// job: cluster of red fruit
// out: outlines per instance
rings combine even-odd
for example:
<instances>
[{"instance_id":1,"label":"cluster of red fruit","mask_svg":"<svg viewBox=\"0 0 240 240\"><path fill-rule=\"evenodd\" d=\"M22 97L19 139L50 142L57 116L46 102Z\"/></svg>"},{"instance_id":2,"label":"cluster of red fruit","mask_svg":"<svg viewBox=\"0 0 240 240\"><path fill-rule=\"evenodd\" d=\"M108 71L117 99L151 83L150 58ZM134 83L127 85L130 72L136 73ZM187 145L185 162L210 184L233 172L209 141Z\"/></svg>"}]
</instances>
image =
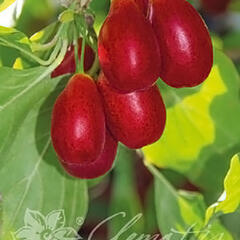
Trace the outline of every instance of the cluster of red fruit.
<instances>
[{"instance_id":1,"label":"cluster of red fruit","mask_svg":"<svg viewBox=\"0 0 240 240\"><path fill-rule=\"evenodd\" d=\"M56 101L53 111L51 135L54 147L65 170L72 175L81 178L94 178L102 175L111 169L116 153L118 140L129 148L139 148L155 142L161 137L165 126L166 116L166 110L159 90L155 83L159 77L171 87L192 87L198 85L206 79L211 69L213 61L213 53L211 41L208 31L203 21L195 9L186 0L113 0L109 14L100 31L98 46L99 59L102 71L96 83L90 76L79 74L74 75ZM64 73L76 71L73 51L71 47L63 63L53 72L52 76L57 76ZM94 54L87 46L84 62L85 70L89 69L94 59ZM69 64L74 67L65 68Z\"/></svg>"}]
</instances>

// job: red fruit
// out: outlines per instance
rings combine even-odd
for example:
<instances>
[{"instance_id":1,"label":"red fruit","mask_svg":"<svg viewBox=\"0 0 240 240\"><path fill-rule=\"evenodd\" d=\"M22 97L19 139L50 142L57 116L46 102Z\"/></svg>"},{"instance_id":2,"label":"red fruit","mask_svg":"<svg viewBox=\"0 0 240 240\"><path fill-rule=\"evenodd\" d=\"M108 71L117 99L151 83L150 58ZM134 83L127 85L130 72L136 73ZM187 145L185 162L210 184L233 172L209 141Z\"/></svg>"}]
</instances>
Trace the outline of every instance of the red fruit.
<instances>
[{"instance_id":1,"label":"red fruit","mask_svg":"<svg viewBox=\"0 0 240 240\"><path fill-rule=\"evenodd\" d=\"M227 9L231 1L232 0L202 0L202 4L205 11L211 14L219 14L224 13Z\"/></svg>"},{"instance_id":2,"label":"red fruit","mask_svg":"<svg viewBox=\"0 0 240 240\"><path fill-rule=\"evenodd\" d=\"M115 88L122 92L129 92L145 88L150 86L158 79L161 67L160 54L156 39L154 33L150 24L134 1L135 0L113 0L109 14L102 27L100 32L98 46L99 60L103 71L111 85Z\"/></svg>"},{"instance_id":3,"label":"red fruit","mask_svg":"<svg viewBox=\"0 0 240 240\"><path fill-rule=\"evenodd\" d=\"M51 134L53 145L58 156L61 160L69 164L77 164L94 162L93 161L102 153L105 141L105 120L101 97L94 82L91 77L81 74L75 74L70 80L64 91L59 96L55 103L52 115L52 121Z\"/></svg>"},{"instance_id":4,"label":"red fruit","mask_svg":"<svg viewBox=\"0 0 240 240\"><path fill-rule=\"evenodd\" d=\"M146 90L141 90L126 94L122 94L114 90L109 84L103 74L100 74L98 84L100 90L104 99L104 104L108 127L115 138L130 148L139 148L155 142L161 137L165 126L166 116L166 112L164 104L157 86L155 85Z\"/></svg>"},{"instance_id":5,"label":"red fruit","mask_svg":"<svg viewBox=\"0 0 240 240\"><path fill-rule=\"evenodd\" d=\"M213 62L213 48L208 30L204 22L196 10L192 6L191 4L184 0L150 0L149 5L150 5L149 18L158 39L158 42L162 56L162 60L163 64L160 76L168 85L178 88L183 87L193 87L203 82L209 75Z\"/></svg>"},{"instance_id":6,"label":"red fruit","mask_svg":"<svg viewBox=\"0 0 240 240\"><path fill-rule=\"evenodd\" d=\"M148 4L149 0L135 0L136 3L144 14L146 16L147 16L148 10Z\"/></svg>"},{"instance_id":7,"label":"red fruit","mask_svg":"<svg viewBox=\"0 0 240 240\"><path fill-rule=\"evenodd\" d=\"M109 171L112 167L116 155L117 149L117 141L113 139L107 129L106 133L105 142L104 148L102 152L97 158L95 161L89 163L87 162L82 163L78 164L70 164L66 162L61 162L62 165L67 172L72 176L84 179L89 179L96 178L103 175Z\"/></svg>"},{"instance_id":8,"label":"red fruit","mask_svg":"<svg viewBox=\"0 0 240 240\"><path fill-rule=\"evenodd\" d=\"M61 64L52 72L51 76L52 78L69 73L75 73L76 69L75 57L74 52L74 47L75 46L71 45L68 50ZM87 44L85 47L84 60L84 71L88 71L91 67L93 63L95 58L95 54L91 47L90 48ZM80 61L81 55L82 39L80 38L78 42L78 48L79 46L78 53L79 59Z\"/></svg>"}]
</instances>

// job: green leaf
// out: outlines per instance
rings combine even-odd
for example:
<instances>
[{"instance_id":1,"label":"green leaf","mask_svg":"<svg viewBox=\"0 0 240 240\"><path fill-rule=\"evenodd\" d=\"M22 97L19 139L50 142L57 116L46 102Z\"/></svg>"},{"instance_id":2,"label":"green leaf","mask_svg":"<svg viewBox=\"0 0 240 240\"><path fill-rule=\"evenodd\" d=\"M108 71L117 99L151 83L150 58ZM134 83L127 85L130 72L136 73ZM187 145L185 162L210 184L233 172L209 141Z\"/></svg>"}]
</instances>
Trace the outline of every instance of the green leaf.
<instances>
[{"instance_id":1,"label":"green leaf","mask_svg":"<svg viewBox=\"0 0 240 240\"><path fill-rule=\"evenodd\" d=\"M1 227L3 224L2 223L3 219L2 216L3 212L2 205L2 195L0 194L0 235L1 237L2 228Z\"/></svg>"},{"instance_id":2,"label":"green leaf","mask_svg":"<svg viewBox=\"0 0 240 240\"><path fill-rule=\"evenodd\" d=\"M91 10L95 13L96 19L95 17L94 27L97 33L99 33L101 27L109 11L110 4L110 0L101 1L97 0L92 0L90 6Z\"/></svg>"},{"instance_id":3,"label":"green leaf","mask_svg":"<svg viewBox=\"0 0 240 240\"><path fill-rule=\"evenodd\" d=\"M57 32L57 28L59 27L59 22L54 22L49 25L41 30L35 33L30 37L30 41L36 43L42 43L40 44L46 43L46 42L51 40L51 38L53 38Z\"/></svg>"},{"instance_id":4,"label":"green leaf","mask_svg":"<svg viewBox=\"0 0 240 240\"><path fill-rule=\"evenodd\" d=\"M4 10L16 1L17 0L1 0L0 3L0 12Z\"/></svg>"},{"instance_id":5,"label":"green leaf","mask_svg":"<svg viewBox=\"0 0 240 240\"><path fill-rule=\"evenodd\" d=\"M40 58L41 57L41 53L39 58L37 55L32 52L36 50L36 44L38 48L38 49L42 47L45 51L50 49L46 49L45 50L46 46L40 45L38 44L47 39L47 37L50 37L56 29L57 24L52 24L50 25L45 29L36 34L32 39L36 41L30 41L28 37L24 34L23 33L11 28L8 28L0 27L0 45L9 49L9 48L14 50L17 51L18 55L22 57L30 66L36 66L36 64L45 65L49 65L53 62L51 61L44 61L44 60ZM51 48L55 46L58 39L56 38L55 37L53 44L52 42ZM50 51L46 52L49 56ZM47 56L42 56L45 57Z\"/></svg>"},{"instance_id":6,"label":"green leaf","mask_svg":"<svg viewBox=\"0 0 240 240\"><path fill-rule=\"evenodd\" d=\"M224 186L225 190L224 192L218 201L207 209L206 216L206 223L210 221L209 220L217 215L221 214L225 214L232 213L236 211L240 204L240 188L238 187L240 184L240 161L239 157L240 155L238 154L233 157L231 161L231 165L227 175L224 182Z\"/></svg>"},{"instance_id":7,"label":"green leaf","mask_svg":"<svg viewBox=\"0 0 240 240\"><path fill-rule=\"evenodd\" d=\"M229 165L228 159L240 148L239 138L240 132L239 124L240 120L239 81L239 76L232 62L221 52L215 49L214 54L214 65L208 79L198 87L185 89L174 89L169 87L163 83L158 83L167 107L167 117L166 128L163 135L159 141L143 149L147 161L162 168L169 168L178 171L186 176L193 182L209 193L209 196L217 194L221 192L222 186L218 184L224 177ZM213 170L215 174L212 174Z\"/></svg>"},{"instance_id":8,"label":"green leaf","mask_svg":"<svg viewBox=\"0 0 240 240\"><path fill-rule=\"evenodd\" d=\"M49 45L49 43L52 43L55 39L59 26L59 22L53 22L46 27L35 33L30 37L31 44L31 48L37 56L43 59L49 59L50 56L54 47L54 45L51 45L51 47L46 49L47 48L43 45L45 44Z\"/></svg>"},{"instance_id":9,"label":"green leaf","mask_svg":"<svg viewBox=\"0 0 240 240\"><path fill-rule=\"evenodd\" d=\"M0 138L0 149L1 157L4 158L4 153L8 153L8 149L11 145L16 134L28 112L31 110L33 104L37 103L40 99L49 94L51 90L53 90L57 82L52 83L52 88L46 89L46 83L51 81L49 80L41 81L49 74L49 70L46 68L40 67L27 70L15 70L8 68L2 67L0 70L0 123L1 127Z\"/></svg>"},{"instance_id":10,"label":"green leaf","mask_svg":"<svg viewBox=\"0 0 240 240\"><path fill-rule=\"evenodd\" d=\"M155 206L154 191L154 186L152 185L149 189L147 193L147 194L144 205L144 220L145 232L148 233L155 233L158 228L157 222L156 213L154 206Z\"/></svg>"},{"instance_id":11,"label":"green leaf","mask_svg":"<svg viewBox=\"0 0 240 240\"><path fill-rule=\"evenodd\" d=\"M135 156L134 151L130 150L123 146L119 145L119 149L114 170L113 191L110 206L110 212L109 216L117 215L109 221L109 227L110 235L109 239L113 237L117 238L117 235L119 240L128 238L132 234L142 234L144 230L142 211L137 193L136 192L134 177L133 161ZM129 223L129 226L126 225Z\"/></svg>"},{"instance_id":12,"label":"green leaf","mask_svg":"<svg viewBox=\"0 0 240 240\"><path fill-rule=\"evenodd\" d=\"M41 61L42 64L42 61L33 54L31 42L26 35L21 32L20 32L15 29L2 27L0 25L0 40L1 58L4 66L8 66L8 67L12 66L13 62L17 57L21 57L24 63L24 66L30 67L31 66L36 66L37 61Z\"/></svg>"},{"instance_id":13,"label":"green leaf","mask_svg":"<svg viewBox=\"0 0 240 240\"><path fill-rule=\"evenodd\" d=\"M211 38L212 40L213 46L215 49L222 50L223 48L223 42L221 38L217 35L215 34L211 34Z\"/></svg>"},{"instance_id":14,"label":"green leaf","mask_svg":"<svg viewBox=\"0 0 240 240\"><path fill-rule=\"evenodd\" d=\"M37 2L30 0L24 0L24 4L22 9L21 14L17 20L16 21L16 27L19 31L23 31L24 32L29 36L33 35L36 31L37 30L44 28L52 19L55 19L59 12L56 12L60 9L56 5L56 1L54 2L47 0L42 0Z\"/></svg>"},{"instance_id":15,"label":"green leaf","mask_svg":"<svg viewBox=\"0 0 240 240\"><path fill-rule=\"evenodd\" d=\"M8 28L0 26L0 44L6 46L17 48L21 48L25 50L26 51L31 52L30 42L27 36L21 32L17 31L17 30L12 28Z\"/></svg>"},{"instance_id":16,"label":"green leaf","mask_svg":"<svg viewBox=\"0 0 240 240\"><path fill-rule=\"evenodd\" d=\"M196 193L179 192L175 190L171 184L167 181L159 171L152 166L148 165L149 169L154 175L155 199L155 205L157 217L157 220L160 232L164 235L168 234L173 230L185 233L192 228L196 231L201 229L203 225L204 221L204 204L203 199L201 195ZM175 239L180 239L181 235L180 237Z\"/></svg>"},{"instance_id":17,"label":"green leaf","mask_svg":"<svg viewBox=\"0 0 240 240\"><path fill-rule=\"evenodd\" d=\"M2 66L11 67L12 67L16 59L19 55L18 51L14 49L8 47L2 46L0 44L0 57L2 65Z\"/></svg>"},{"instance_id":18,"label":"green leaf","mask_svg":"<svg viewBox=\"0 0 240 240\"><path fill-rule=\"evenodd\" d=\"M219 220L217 220L210 224L205 228L200 231L198 237L199 240L222 240L220 239L229 240L233 240L236 238L233 238L232 234L221 224Z\"/></svg>"},{"instance_id":19,"label":"green leaf","mask_svg":"<svg viewBox=\"0 0 240 240\"><path fill-rule=\"evenodd\" d=\"M0 189L3 199L3 212L2 239L6 240L10 239L10 233L15 231L24 226L24 218L27 208L36 211L46 216L53 211L63 209L66 217L66 223L65 227L73 227L78 229L79 225L76 222L77 217L85 217L88 202L87 187L86 181L74 179L66 174L60 166L55 153L51 145L50 136L51 111L56 98L66 83L64 82L57 86L60 79L49 79L49 68L39 67L21 71L2 67L0 70L0 122L1 129L0 134Z\"/></svg>"},{"instance_id":20,"label":"green leaf","mask_svg":"<svg viewBox=\"0 0 240 240\"><path fill-rule=\"evenodd\" d=\"M74 11L70 9L66 10L60 14L58 19L59 19L60 22L70 22L74 20Z\"/></svg>"},{"instance_id":21,"label":"green leaf","mask_svg":"<svg viewBox=\"0 0 240 240\"><path fill-rule=\"evenodd\" d=\"M236 213L226 214L228 215L223 215L221 216L221 220L224 225L231 233L233 235L234 239L240 239L240 230L239 226L240 218L240 212L238 211L234 212Z\"/></svg>"},{"instance_id":22,"label":"green leaf","mask_svg":"<svg viewBox=\"0 0 240 240\"><path fill-rule=\"evenodd\" d=\"M240 36L240 32L238 31L233 31L229 33L224 36L223 39L224 48L228 50L235 49L239 49L240 45L240 41L239 40Z\"/></svg>"},{"instance_id":23,"label":"green leaf","mask_svg":"<svg viewBox=\"0 0 240 240\"><path fill-rule=\"evenodd\" d=\"M155 167L146 163L148 168L152 172L154 176L155 198L155 206L158 224L160 232L164 235L171 236L173 240L184 239L200 239L209 240L218 235L224 233L225 239L232 239L230 233L221 225L219 221L213 222L215 223L204 228L205 212L206 208L203 197L200 193L181 191L183 190L177 191L173 187Z\"/></svg>"}]
</instances>

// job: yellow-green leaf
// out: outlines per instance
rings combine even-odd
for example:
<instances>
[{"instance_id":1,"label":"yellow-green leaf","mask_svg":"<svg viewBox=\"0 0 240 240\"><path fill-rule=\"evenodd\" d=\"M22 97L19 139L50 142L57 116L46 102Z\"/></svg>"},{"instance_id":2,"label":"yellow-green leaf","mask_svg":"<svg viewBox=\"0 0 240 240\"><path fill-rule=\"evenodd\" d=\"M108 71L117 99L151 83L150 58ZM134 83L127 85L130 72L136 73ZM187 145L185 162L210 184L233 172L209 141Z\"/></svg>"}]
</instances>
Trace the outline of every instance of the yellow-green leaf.
<instances>
[{"instance_id":1,"label":"yellow-green leaf","mask_svg":"<svg viewBox=\"0 0 240 240\"><path fill-rule=\"evenodd\" d=\"M240 187L239 189L240 183L240 155L238 154L232 158L230 168L227 174L224 182L224 186L225 190L224 192L218 201L209 207L206 212L206 224L213 217L219 214L227 214L236 211L240 204Z\"/></svg>"},{"instance_id":2,"label":"yellow-green leaf","mask_svg":"<svg viewBox=\"0 0 240 240\"><path fill-rule=\"evenodd\" d=\"M164 177L155 167L146 162L146 166L147 166L154 176L155 200L155 206L158 226L160 231L163 235L168 235L172 237L171 239L179 240L184 239L213 240L217 236L223 236L225 240L233 240L232 236L225 227L221 225L220 221L216 221L211 224L204 227L204 223L206 207L203 197L200 193L183 191L177 191Z\"/></svg>"},{"instance_id":3,"label":"yellow-green leaf","mask_svg":"<svg viewBox=\"0 0 240 240\"><path fill-rule=\"evenodd\" d=\"M15 30L17 29L11 28L0 26L0 34L10 34L18 31Z\"/></svg>"},{"instance_id":4,"label":"yellow-green leaf","mask_svg":"<svg viewBox=\"0 0 240 240\"><path fill-rule=\"evenodd\" d=\"M17 0L3 0L3 1L0 5L0 12L6 9L7 8Z\"/></svg>"},{"instance_id":5,"label":"yellow-green leaf","mask_svg":"<svg viewBox=\"0 0 240 240\"><path fill-rule=\"evenodd\" d=\"M213 100L218 96L224 94L227 90L219 70L219 66L215 64L208 79L203 84L198 92L184 98L175 105L167 109L167 117L166 128L163 135L159 141L152 145L143 149L143 151L148 161L160 167L168 167L174 165L183 170L188 168L197 158L204 147L213 143L215 139L215 129L214 122L210 114L210 107Z\"/></svg>"},{"instance_id":6,"label":"yellow-green leaf","mask_svg":"<svg viewBox=\"0 0 240 240\"><path fill-rule=\"evenodd\" d=\"M19 56L15 61L13 65L13 69L18 69L19 70L23 69L23 63L21 58Z\"/></svg>"},{"instance_id":7,"label":"yellow-green leaf","mask_svg":"<svg viewBox=\"0 0 240 240\"><path fill-rule=\"evenodd\" d=\"M165 235L170 233L173 228L176 231L182 232L186 232L192 228L196 231L200 231L204 223L204 217L205 207L202 196L197 193L190 193L182 191L178 192L164 177L155 167L147 163L145 163L154 176L155 202L156 213L158 225L160 232Z\"/></svg>"},{"instance_id":8,"label":"yellow-green leaf","mask_svg":"<svg viewBox=\"0 0 240 240\"><path fill-rule=\"evenodd\" d=\"M59 21L65 23L63 22L68 22L73 21L74 17L74 11L70 10L65 10L67 11L62 12L59 17Z\"/></svg>"},{"instance_id":9,"label":"yellow-green leaf","mask_svg":"<svg viewBox=\"0 0 240 240\"><path fill-rule=\"evenodd\" d=\"M165 130L160 140L153 144L142 149L146 159L150 163L163 168L170 168L190 175L196 178L201 172L201 168L205 167L206 162L221 150L223 153L228 151L234 146L239 143L239 129L238 125L240 118L240 104L238 96L239 82L239 76L231 61L225 55L219 51L215 49L214 58L214 64L211 73L204 83L199 86L194 88L178 89L173 89L164 85L160 85L160 89L163 94L164 100L167 106L167 120Z\"/></svg>"}]
</instances>

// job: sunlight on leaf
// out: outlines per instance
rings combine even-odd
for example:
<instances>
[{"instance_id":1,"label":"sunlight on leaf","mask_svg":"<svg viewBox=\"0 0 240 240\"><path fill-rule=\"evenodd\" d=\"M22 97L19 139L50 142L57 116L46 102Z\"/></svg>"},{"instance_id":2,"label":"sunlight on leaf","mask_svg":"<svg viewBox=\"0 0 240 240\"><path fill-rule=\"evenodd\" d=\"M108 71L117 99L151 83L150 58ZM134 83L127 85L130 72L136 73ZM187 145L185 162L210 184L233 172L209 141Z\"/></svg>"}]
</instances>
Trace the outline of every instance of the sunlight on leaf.
<instances>
[{"instance_id":1,"label":"sunlight on leaf","mask_svg":"<svg viewBox=\"0 0 240 240\"><path fill-rule=\"evenodd\" d=\"M59 22L54 22L52 23L43 29L38 32L37 32L30 37L30 40L31 42L44 43L47 41L48 41L55 36L56 32Z\"/></svg>"},{"instance_id":2,"label":"sunlight on leaf","mask_svg":"<svg viewBox=\"0 0 240 240\"><path fill-rule=\"evenodd\" d=\"M19 40L19 43L26 44L30 44L30 42L28 38L27 37L23 37L23 38Z\"/></svg>"},{"instance_id":3,"label":"sunlight on leaf","mask_svg":"<svg viewBox=\"0 0 240 240\"><path fill-rule=\"evenodd\" d=\"M223 43L222 39L218 36L214 34L211 34L211 37L214 48L222 50L220 49L223 49Z\"/></svg>"},{"instance_id":4,"label":"sunlight on leaf","mask_svg":"<svg viewBox=\"0 0 240 240\"><path fill-rule=\"evenodd\" d=\"M239 89L240 82L238 73L234 65L230 59L220 51L215 50L214 55L214 65L210 75L206 81L201 85L195 88L173 89L164 84L159 84L167 109L167 119L166 128L163 135L159 141L142 149L147 161L161 168L169 168L179 172L188 177L191 182L198 186L206 193L206 190L211 201L222 191L219 181L222 182L229 166L229 158L240 149L240 144L239 140L240 132L239 124L240 120L240 112Z\"/></svg>"},{"instance_id":5,"label":"sunlight on leaf","mask_svg":"<svg viewBox=\"0 0 240 240\"><path fill-rule=\"evenodd\" d=\"M19 70L23 69L23 65L22 60L21 58L17 58L14 63L13 65L13 69L18 69Z\"/></svg>"},{"instance_id":6,"label":"sunlight on leaf","mask_svg":"<svg viewBox=\"0 0 240 240\"><path fill-rule=\"evenodd\" d=\"M43 37L44 33L44 31L40 31L36 33L30 37L30 40L33 41L38 41Z\"/></svg>"},{"instance_id":7,"label":"sunlight on leaf","mask_svg":"<svg viewBox=\"0 0 240 240\"><path fill-rule=\"evenodd\" d=\"M143 149L143 151L148 161L160 167L168 167L174 164L179 168L186 169L190 166L193 161L198 158L199 154L203 147L212 144L215 139L215 130L214 121L210 114L210 107L213 100L219 95L226 93L227 89L222 79L218 65L214 65L208 78L197 93L187 96L174 106L167 109L167 117L166 128L163 135L159 141L152 145Z\"/></svg>"},{"instance_id":8,"label":"sunlight on leaf","mask_svg":"<svg viewBox=\"0 0 240 240\"><path fill-rule=\"evenodd\" d=\"M147 165L154 175L155 197L155 205L159 229L161 233L165 235L170 233L172 228L173 229L180 232L185 232L193 227L194 231L199 231L202 227L204 222L203 215L204 204L202 196L194 193L190 196L185 192L185 196L183 195L183 191L180 195L167 180L163 176L160 172L151 165ZM191 201L187 200L187 197L191 197Z\"/></svg>"},{"instance_id":9,"label":"sunlight on leaf","mask_svg":"<svg viewBox=\"0 0 240 240\"><path fill-rule=\"evenodd\" d=\"M220 214L225 214L232 213L236 211L240 204L240 187L239 189L240 183L240 161L239 157L240 155L238 154L233 157L231 161L231 165L227 175L224 182L224 187L225 191L224 192L218 201L207 209L206 216L206 224L213 217Z\"/></svg>"},{"instance_id":10,"label":"sunlight on leaf","mask_svg":"<svg viewBox=\"0 0 240 240\"><path fill-rule=\"evenodd\" d=\"M11 28L0 26L0 35L5 34L10 34L16 32L17 32L17 30L13 28Z\"/></svg>"},{"instance_id":11,"label":"sunlight on leaf","mask_svg":"<svg viewBox=\"0 0 240 240\"><path fill-rule=\"evenodd\" d=\"M196 238L199 239L209 240L216 236L223 233L225 240L234 240L230 234L223 226L219 221L213 222L215 223L206 227L208 228L204 228L204 222L206 206L203 197L200 193L183 191L184 190L177 191L164 177L158 169L146 162L146 165L151 172L154 176L155 200L155 206L157 218L158 226L161 233L165 235L172 233L175 240L186 239L192 239L191 236L197 236L201 235L202 238ZM183 238L184 235L187 238Z\"/></svg>"},{"instance_id":12,"label":"sunlight on leaf","mask_svg":"<svg viewBox=\"0 0 240 240\"><path fill-rule=\"evenodd\" d=\"M0 12L4 10L16 1L17 0L2 0L4 1L0 3Z\"/></svg>"}]
</instances>

